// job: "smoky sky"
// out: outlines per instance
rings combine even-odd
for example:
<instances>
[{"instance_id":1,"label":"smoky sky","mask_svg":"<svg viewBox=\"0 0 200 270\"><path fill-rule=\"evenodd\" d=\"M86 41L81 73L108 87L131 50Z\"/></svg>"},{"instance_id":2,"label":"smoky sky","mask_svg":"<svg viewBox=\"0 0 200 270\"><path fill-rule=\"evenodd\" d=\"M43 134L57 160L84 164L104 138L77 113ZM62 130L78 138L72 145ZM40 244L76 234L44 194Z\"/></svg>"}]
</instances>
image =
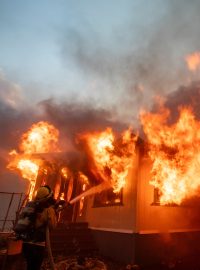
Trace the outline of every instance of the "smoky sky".
<instances>
[{"instance_id":1,"label":"smoky sky","mask_svg":"<svg viewBox=\"0 0 200 270\"><path fill-rule=\"evenodd\" d=\"M72 141L76 136L78 134L82 132L91 131L100 131L110 126L114 128L115 130L119 131L127 125L116 121L112 121L112 113L103 109L96 109L90 105L79 103L70 103L66 102L58 103L51 99L49 100L44 100L38 105L42 107L44 116L47 120L58 126L61 130L65 132L67 137L70 137Z\"/></svg>"},{"instance_id":2,"label":"smoky sky","mask_svg":"<svg viewBox=\"0 0 200 270\"><path fill-rule=\"evenodd\" d=\"M123 116L124 121L134 121L141 107L150 108L152 104L155 95L163 95L175 91L179 86L184 85L194 78L187 69L185 61L185 56L195 51L198 51L200 47L200 18L199 14L200 6L200 2L197 0L187 1L185 0L165 1L165 8L161 17L157 20L153 21L151 25L137 25L130 19L129 24L123 25L117 29L114 29L110 36L110 40L118 45L114 49L103 42L97 31L92 25L87 23L83 26L84 30L71 29L64 34L63 42L61 47L63 64L69 56L73 59L76 65L82 72L86 76L90 78L104 81L105 89L101 89L103 97L110 99L119 114ZM152 10L146 13L148 22L148 17L153 16ZM136 44L135 34L137 31L137 38L138 44Z\"/></svg>"},{"instance_id":3,"label":"smoky sky","mask_svg":"<svg viewBox=\"0 0 200 270\"><path fill-rule=\"evenodd\" d=\"M75 146L74 138L76 134L87 130L102 129L110 125L120 131L125 124L139 121L138 116L140 109L144 107L150 109L153 105L155 95L167 96L169 101L167 105L173 107L184 101L178 98L182 96L189 97L193 92L193 98L199 90L197 86L193 87L190 81L198 79L199 73L191 74L187 69L184 58L188 54L200 49L200 18L199 14L200 2L196 0L176 0L172 1L165 1L164 8L160 11L160 15L153 21L154 9L147 9L143 24L135 24L131 17L124 23L112 29L109 37L105 43L97 28L85 18L82 22L82 26L78 28L72 28L66 30L64 26L59 32L60 36L59 42L60 56L64 69L67 65L69 58L84 77L96 85L94 89L84 89L87 102L82 101L78 103L73 101L77 98L72 96L59 102L53 99L40 100L39 104L32 106L24 100L22 91L27 91L12 83L0 76L0 164L0 168L4 167L6 163L5 153L19 144L21 134L29 128L31 124L41 120L47 120L56 126L60 131L64 147L68 147L71 142ZM186 99L196 103L194 108L198 108L198 99ZM93 103L92 98L98 91L98 96Z\"/></svg>"},{"instance_id":4,"label":"smoky sky","mask_svg":"<svg viewBox=\"0 0 200 270\"><path fill-rule=\"evenodd\" d=\"M19 150L19 145L21 141L22 134L28 130L31 126L31 125L40 121L47 121L55 126L59 130L60 134L59 141L61 150L64 151L75 150L76 146L76 139L77 135L87 131L102 130L108 127L112 127L117 131L121 130L126 126L122 123L113 121L111 113L103 109L93 107L87 104L67 102L68 101L58 102L53 99L43 100L35 106L33 106L29 103L22 102L23 99L15 85L4 79L3 82L0 80L0 125L0 171L4 170L8 161L8 153L13 149ZM14 102L10 102L10 97L18 95L18 99ZM8 84L9 86L9 92L8 89Z\"/></svg>"},{"instance_id":5,"label":"smoky sky","mask_svg":"<svg viewBox=\"0 0 200 270\"><path fill-rule=\"evenodd\" d=\"M7 104L3 98L0 102L0 130L1 128L0 137L0 176L2 180L0 182L0 189L6 191L23 191L28 181L20 181L19 176L16 172L11 172L6 168L9 161L8 153L13 149L19 150L19 145L21 141L22 134L28 130L31 126L31 125L40 121L47 121L55 126L59 131L59 140L58 145L62 152L69 152L77 158L76 155L82 152L83 148L78 144L76 139L79 134L90 131L99 131L104 130L108 127L112 127L115 131L119 132L126 126L122 123L112 121L110 112L102 109L96 109L93 107L82 104L74 104L65 102L59 103L52 99L42 101L36 106L32 107L27 105L21 108L14 108L9 104ZM14 88L12 92L16 92ZM0 87L3 89L1 84Z\"/></svg>"},{"instance_id":6,"label":"smoky sky","mask_svg":"<svg viewBox=\"0 0 200 270\"><path fill-rule=\"evenodd\" d=\"M170 119L169 119L172 123L178 120L180 108L185 107L190 108L194 114L195 118L200 121L200 110L199 106L200 96L200 82L193 82L187 87L183 86L178 89L169 95L168 95L166 100L164 104L170 111Z\"/></svg>"}]
</instances>

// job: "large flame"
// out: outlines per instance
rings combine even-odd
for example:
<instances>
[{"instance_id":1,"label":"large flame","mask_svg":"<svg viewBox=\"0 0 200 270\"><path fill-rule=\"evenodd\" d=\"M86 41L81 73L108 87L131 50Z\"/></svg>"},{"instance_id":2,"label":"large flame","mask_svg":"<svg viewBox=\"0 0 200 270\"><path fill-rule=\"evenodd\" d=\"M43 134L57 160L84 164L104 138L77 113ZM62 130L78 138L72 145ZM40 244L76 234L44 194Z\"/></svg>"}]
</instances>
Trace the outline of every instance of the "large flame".
<instances>
[{"instance_id":1,"label":"large flame","mask_svg":"<svg viewBox=\"0 0 200 270\"><path fill-rule=\"evenodd\" d=\"M26 154L41 153L55 152L59 151L57 144L58 140L59 132L55 127L47 122L42 121L35 124L33 124L31 128L22 136L22 141L20 145L20 150L24 153Z\"/></svg>"},{"instance_id":2,"label":"large flame","mask_svg":"<svg viewBox=\"0 0 200 270\"><path fill-rule=\"evenodd\" d=\"M160 113L152 113L142 112L141 117L144 131L148 140L149 146L149 155L153 162L152 173L152 179L151 184L160 191L160 204L168 204L172 203L179 204L184 200L192 196L196 195L200 186L200 122L195 119L192 109L188 108L180 108L180 114L176 123L170 125L166 124L170 114L168 109L163 108Z\"/></svg>"},{"instance_id":3,"label":"large flame","mask_svg":"<svg viewBox=\"0 0 200 270\"><path fill-rule=\"evenodd\" d=\"M40 165L42 164L42 160L39 158L35 158L30 155L37 153L45 153L59 151L59 149L57 145L59 132L55 127L47 122L42 121L32 125L32 127L25 133L23 135L21 139L21 143L19 147L20 153L15 150L10 151L11 160L7 167L12 170L18 170L23 178L29 180L30 184L29 191L29 199L31 200L33 196L34 189Z\"/></svg>"},{"instance_id":4,"label":"large flame","mask_svg":"<svg viewBox=\"0 0 200 270\"><path fill-rule=\"evenodd\" d=\"M28 179L32 181L34 181L36 178L38 173L39 167L39 165L35 162L28 159L20 159L17 164L17 168L20 170L21 170L22 177L26 179Z\"/></svg>"},{"instance_id":5,"label":"large flame","mask_svg":"<svg viewBox=\"0 0 200 270\"><path fill-rule=\"evenodd\" d=\"M113 188L114 192L119 192L126 182L128 171L132 164L133 160L133 156L135 152L135 143L137 138L138 137L132 134L131 130L127 130L122 134L121 138L117 140L111 128L107 128L104 132L88 133L82 136L86 141L90 151L90 154L93 160L95 169L93 171L96 176L99 177L105 181L110 183L111 187Z\"/></svg>"}]
</instances>

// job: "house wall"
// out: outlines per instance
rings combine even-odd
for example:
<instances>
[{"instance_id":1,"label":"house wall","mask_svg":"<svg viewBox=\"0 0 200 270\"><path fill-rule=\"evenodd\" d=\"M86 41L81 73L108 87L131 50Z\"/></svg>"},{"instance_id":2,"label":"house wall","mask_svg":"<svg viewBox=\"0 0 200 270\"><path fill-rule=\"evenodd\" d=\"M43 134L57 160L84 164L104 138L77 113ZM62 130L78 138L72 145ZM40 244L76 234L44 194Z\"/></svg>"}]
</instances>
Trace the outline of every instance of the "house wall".
<instances>
[{"instance_id":1,"label":"house wall","mask_svg":"<svg viewBox=\"0 0 200 270\"><path fill-rule=\"evenodd\" d=\"M115 232L130 233L135 231L136 225L135 212L136 214L136 192L138 172L139 155L138 151L133 161L133 165L129 172L127 183L123 189L123 205L119 206L110 206L93 208L93 197L87 198L87 206L84 212L83 216L78 218L78 221L87 221L90 228L97 230L111 231Z\"/></svg>"},{"instance_id":2,"label":"house wall","mask_svg":"<svg viewBox=\"0 0 200 270\"><path fill-rule=\"evenodd\" d=\"M178 206L158 206L152 205L154 197L154 188L148 183L151 179L151 172L152 164L149 158L142 156L138 150L133 168L130 172L126 187L124 189L124 206L96 208L92 208L93 200L89 198L85 214L82 218L82 221L87 221L93 230L93 234L101 254L112 258L119 261L128 263L132 262L153 267L152 269L157 266L163 267L163 264L168 265L175 262L186 266L191 265L191 259L196 266L197 264L200 250L199 246L200 232L200 217L198 208Z\"/></svg>"},{"instance_id":3,"label":"house wall","mask_svg":"<svg viewBox=\"0 0 200 270\"><path fill-rule=\"evenodd\" d=\"M151 179L151 173L150 175L152 165L150 160L147 158L142 158L140 164L140 170L138 176L137 208L137 220L136 231L141 234L156 233L180 232L189 231L195 231L200 229L199 208L190 206L160 206L152 205L153 201L154 192L154 188L148 183Z\"/></svg>"},{"instance_id":4,"label":"house wall","mask_svg":"<svg viewBox=\"0 0 200 270\"><path fill-rule=\"evenodd\" d=\"M139 152L137 149L136 155L133 161L133 165L129 172L128 178L125 186L123 190L123 206L109 206L105 207L93 208L93 197L87 198L86 205L83 216L78 218L78 221L85 221L89 223L89 226L92 230L94 238L98 248L101 255L112 258L116 261L127 263L134 262L135 258L135 235L134 233L136 229L136 207L138 170L139 160Z\"/></svg>"},{"instance_id":5,"label":"house wall","mask_svg":"<svg viewBox=\"0 0 200 270\"><path fill-rule=\"evenodd\" d=\"M167 267L173 264L182 269L193 269L193 267L199 265L199 255L200 249L199 245L200 233L200 228L199 207L185 206L159 206L153 205L154 189L149 183L151 176L150 171L151 173L152 164L148 158L142 158L140 164L140 170L138 176L137 199L136 227L135 242L135 254L134 259L136 263L153 267Z\"/></svg>"}]
</instances>

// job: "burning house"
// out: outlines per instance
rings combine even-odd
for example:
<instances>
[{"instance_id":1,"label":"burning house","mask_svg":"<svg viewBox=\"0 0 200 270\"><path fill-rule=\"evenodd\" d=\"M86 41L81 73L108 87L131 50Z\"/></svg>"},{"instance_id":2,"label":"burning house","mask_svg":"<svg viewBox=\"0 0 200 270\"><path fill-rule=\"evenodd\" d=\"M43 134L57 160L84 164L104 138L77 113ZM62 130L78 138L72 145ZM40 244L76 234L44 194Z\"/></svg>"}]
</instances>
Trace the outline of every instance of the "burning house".
<instances>
[{"instance_id":1,"label":"burning house","mask_svg":"<svg viewBox=\"0 0 200 270\"><path fill-rule=\"evenodd\" d=\"M147 142L137 140L131 166L126 178L126 182L120 192L121 193L110 194L108 190L94 196L94 198L88 198L84 213L78 220L88 221L90 228L94 231L95 238L101 251L105 255L110 256L127 261L135 261L142 264L149 263L162 262L166 264L182 260L186 261L197 256L199 249L198 245L199 233L199 171L200 166L199 159L199 122L195 117L191 109L180 108L178 117L175 123L168 122L169 110L163 107L159 113L142 113L141 119L145 133L147 138Z\"/></svg>"},{"instance_id":2,"label":"burning house","mask_svg":"<svg viewBox=\"0 0 200 270\"><path fill-rule=\"evenodd\" d=\"M29 181L29 188L27 192L29 199L33 198L36 190L40 185L49 184L54 191L56 199L63 199L71 203L71 208L60 213L59 222L65 224L72 222L86 222L92 231L99 250L102 255L111 257L120 261L147 264L158 262L168 263L195 257L199 251L198 243L200 226L199 210L200 164L200 123L196 109L190 107L182 101L182 107L176 106L176 112L170 109L169 104L161 105L153 112L141 112L141 119L144 135L143 140L130 129L115 133L111 127L98 131L85 131L76 135L77 150L73 152L62 151L59 145L59 130L49 122L42 121L34 124L22 137L18 152L15 150L10 153L10 161L8 168L17 172L24 178ZM199 87L197 83L192 89L195 93L199 93ZM188 98L187 102L192 103Z\"/></svg>"}]
</instances>

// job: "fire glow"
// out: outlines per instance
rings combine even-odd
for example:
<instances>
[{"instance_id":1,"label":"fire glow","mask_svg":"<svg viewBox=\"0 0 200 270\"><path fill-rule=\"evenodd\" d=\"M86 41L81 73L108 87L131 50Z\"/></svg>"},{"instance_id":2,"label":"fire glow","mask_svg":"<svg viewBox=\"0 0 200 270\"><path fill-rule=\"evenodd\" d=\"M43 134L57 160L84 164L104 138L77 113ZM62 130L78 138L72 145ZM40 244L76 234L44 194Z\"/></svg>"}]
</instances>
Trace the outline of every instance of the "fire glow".
<instances>
[{"instance_id":1,"label":"fire glow","mask_svg":"<svg viewBox=\"0 0 200 270\"><path fill-rule=\"evenodd\" d=\"M59 150L57 144L58 140L59 132L54 126L46 122L42 121L35 124L33 124L29 131L26 132L22 137L22 141L20 145L20 150L24 153L26 154L41 153L58 152Z\"/></svg>"},{"instance_id":2,"label":"fire glow","mask_svg":"<svg viewBox=\"0 0 200 270\"><path fill-rule=\"evenodd\" d=\"M31 200L33 196L33 193L38 173L40 165L43 163L39 158L33 158L31 155L38 153L47 153L55 151L60 151L57 145L59 132L55 127L47 122L42 121L35 124L34 123L30 129L27 132L23 134L19 148L20 150L20 154L15 150L10 151L11 160L9 164L8 163L8 168L12 170L18 170L23 178L29 180L30 185L29 188L29 199Z\"/></svg>"},{"instance_id":3,"label":"fire glow","mask_svg":"<svg viewBox=\"0 0 200 270\"><path fill-rule=\"evenodd\" d=\"M148 154L153 163L151 172L152 176L150 184L159 190L161 205L170 204L181 204L184 200L199 194L200 185L200 122L196 120L191 108L180 108L177 122L172 124L168 124L170 113L168 109L162 107L158 113L144 112L141 115L141 120L148 143ZM100 132L90 132L79 135L79 140L83 141L87 146L87 154L90 158L89 169L99 181L99 186L104 189L113 188L114 193L118 193L125 186L130 168L133 164L133 158L135 154L136 143L138 138L134 135L130 129L125 130L120 136L116 135L110 127L105 130ZM11 161L8 166L10 169L19 171L22 177L29 180L30 184L29 191L29 199L32 199L39 169L43 164L41 158L36 154L45 153L59 152L58 143L58 139L59 131L52 125L46 122L39 122L31 127L22 137L21 143L19 147L20 153L15 150L11 151ZM89 180L86 175L79 172L79 182L82 183L82 190L83 194L91 194L91 191L86 191L86 184L89 188ZM60 170L62 177L68 181L73 178L70 173L70 168L64 167ZM80 196L81 204L84 200L85 195Z\"/></svg>"},{"instance_id":4,"label":"fire glow","mask_svg":"<svg viewBox=\"0 0 200 270\"><path fill-rule=\"evenodd\" d=\"M194 71L198 70L196 69L200 67L200 52L194 52L194 53L187 55L185 59L189 70Z\"/></svg>"},{"instance_id":5,"label":"fire glow","mask_svg":"<svg viewBox=\"0 0 200 270\"><path fill-rule=\"evenodd\" d=\"M104 181L110 184L114 192L118 192L125 186L128 173L133 161L133 156L135 153L135 143L137 139L137 136L133 135L129 129L124 132L118 140L116 138L111 128L107 128L105 131L101 132L87 133L80 137L85 140L88 146L90 154L94 164L93 172L98 179L100 177Z\"/></svg>"},{"instance_id":6,"label":"fire glow","mask_svg":"<svg viewBox=\"0 0 200 270\"><path fill-rule=\"evenodd\" d=\"M170 115L169 110L163 107L159 113L142 112L141 117L142 125L148 141L149 149L149 155L153 163L151 184L160 191L160 201L161 205L174 203L180 205L182 201L198 194L200 186L200 122L195 119L192 109L188 108L180 108L179 113L179 117L176 123L169 125L168 126L167 121Z\"/></svg>"}]
</instances>

